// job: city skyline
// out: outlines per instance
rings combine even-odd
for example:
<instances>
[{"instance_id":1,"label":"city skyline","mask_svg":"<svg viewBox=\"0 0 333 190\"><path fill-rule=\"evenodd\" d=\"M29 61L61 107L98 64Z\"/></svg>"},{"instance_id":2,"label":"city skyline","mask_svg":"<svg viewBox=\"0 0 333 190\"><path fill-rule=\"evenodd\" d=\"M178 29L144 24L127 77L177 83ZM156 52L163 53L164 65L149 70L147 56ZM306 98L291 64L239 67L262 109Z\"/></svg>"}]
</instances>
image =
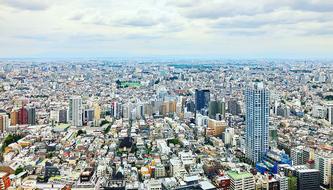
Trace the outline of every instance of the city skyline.
<instances>
[{"instance_id":1,"label":"city skyline","mask_svg":"<svg viewBox=\"0 0 333 190\"><path fill-rule=\"evenodd\" d=\"M17 0L0 0L1 49L0 57L4 58L23 57L101 57L118 56L122 57L141 56L189 56L231 58L332 58L333 41L332 34L333 2L320 0L309 0L305 1L295 0L290 1L262 0L250 1L204 1L200 0L172 1L147 1L143 3L139 1L62 1L45 1L33 0L29 1Z\"/></svg>"},{"instance_id":2,"label":"city skyline","mask_svg":"<svg viewBox=\"0 0 333 190\"><path fill-rule=\"evenodd\" d=\"M0 190L35 189L70 190L333 190L333 0L117 0L0 0Z\"/></svg>"}]
</instances>

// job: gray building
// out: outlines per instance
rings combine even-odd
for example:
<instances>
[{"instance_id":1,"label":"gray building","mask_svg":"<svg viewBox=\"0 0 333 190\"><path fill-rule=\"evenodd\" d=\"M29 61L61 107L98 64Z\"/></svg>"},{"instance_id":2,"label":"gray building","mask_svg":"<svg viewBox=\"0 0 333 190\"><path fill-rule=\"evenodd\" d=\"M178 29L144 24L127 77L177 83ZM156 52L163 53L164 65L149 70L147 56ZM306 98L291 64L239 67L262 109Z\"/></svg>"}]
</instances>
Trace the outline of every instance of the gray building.
<instances>
[{"instance_id":1,"label":"gray building","mask_svg":"<svg viewBox=\"0 0 333 190\"><path fill-rule=\"evenodd\" d=\"M295 147L291 149L291 153L292 163L294 165L304 165L309 161L310 157L310 150L306 149L304 148L306 147L300 146L299 147Z\"/></svg>"},{"instance_id":2,"label":"gray building","mask_svg":"<svg viewBox=\"0 0 333 190\"><path fill-rule=\"evenodd\" d=\"M209 104L209 110L208 114L209 118L214 119L216 119L216 115L219 114L224 118L225 118L225 102L221 101L210 101Z\"/></svg>"},{"instance_id":3,"label":"gray building","mask_svg":"<svg viewBox=\"0 0 333 190\"><path fill-rule=\"evenodd\" d=\"M36 109L34 107L30 107L27 109L28 113L28 124L31 125L36 125Z\"/></svg>"},{"instance_id":4,"label":"gray building","mask_svg":"<svg viewBox=\"0 0 333 190\"><path fill-rule=\"evenodd\" d=\"M301 169L296 171L297 177L297 189L302 190L320 190L320 175L319 170L315 169Z\"/></svg>"},{"instance_id":5,"label":"gray building","mask_svg":"<svg viewBox=\"0 0 333 190\"><path fill-rule=\"evenodd\" d=\"M87 122L95 120L94 119L94 110L92 109L86 109L84 112L84 120Z\"/></svg>"},{"instance_id":6,"label":"gray building","mask_svg":"<svg viewBox=\"0 0 333 190\"><path fill-rule=\"evenodd\" d=\"M67 117L67 110L65 109L61 109L63 110L59 110L59 123L67 123L68 122Z\"/></svg>"},{"instance_id":7,"label":"gray building","mask_svg":"<svg viewBox=\"0 0 333 190\"><path fill-rule=\"evenodd\" d=\"M237 115L241 114L241 107L238 101L239 100L233 99L232 99L228 101L228 112L233 115Z\"/></svg>"}]
</instances>

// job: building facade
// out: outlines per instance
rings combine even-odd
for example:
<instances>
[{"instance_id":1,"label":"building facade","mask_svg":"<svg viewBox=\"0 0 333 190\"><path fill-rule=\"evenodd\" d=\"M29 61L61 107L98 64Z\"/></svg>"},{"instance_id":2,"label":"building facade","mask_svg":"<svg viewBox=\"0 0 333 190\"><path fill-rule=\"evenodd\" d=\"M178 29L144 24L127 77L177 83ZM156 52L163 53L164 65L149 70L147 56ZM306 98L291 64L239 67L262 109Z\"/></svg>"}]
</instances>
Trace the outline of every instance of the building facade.
<instances>
[{"instance_id":1,"label":"building facade","mask_svg":"<svg viewBox=\"0 0 333 190\"><path fill-rule=\"evenodd\" d=\"M208 90L200 90L196 89L195 92L195 101L196 111L199 111L204 108L208 108L208 107L210 100L210 91Z\"/></svg>"},{"instance_id":2,"label":"building facade","mask_svg":"<svg viewBox=\"0 0 333 190\"><path fill-rule=\"evenodd\" d=\"M74 126L81 126L83 125L82 120L82 100L80 96L74 96L70 98L69 103L69 109L68 114L70 123Z\"/></svg>"},{"instance_id":3,"label":"building facade","mask_svg":"<svg viewBox=\"0 0 333 190\"><path fill-rule=\"evenodd\" d=\"M269 135L269 91L264 87L263 83L259 82L255 82L245 90L246 117L246 134L245 138L246 144L246 155L251 161L255 163L261 160L265 154L269 147L269 143L268 139Z\"/></svg>"}]
</instances>

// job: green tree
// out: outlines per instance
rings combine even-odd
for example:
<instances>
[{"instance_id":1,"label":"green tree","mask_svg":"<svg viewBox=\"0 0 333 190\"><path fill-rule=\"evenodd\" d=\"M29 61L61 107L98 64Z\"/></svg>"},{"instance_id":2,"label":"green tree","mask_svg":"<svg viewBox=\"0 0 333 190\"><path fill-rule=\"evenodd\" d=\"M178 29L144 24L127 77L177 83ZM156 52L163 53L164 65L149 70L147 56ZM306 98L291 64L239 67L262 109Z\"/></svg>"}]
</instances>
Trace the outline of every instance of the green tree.
<instances>
[{"instance_id":1,"label":"green tree","mask_svg":"<svg viewBox=\"0 0 333 190\"><path fill-rule=\"evenodd\" d=\"M297 177L289 177L288 180L288 190L297 190Z\"/></svg>"},{"instance_id":2,"label":"green tree","mask_svg":"<svg viewBox=\"0 0 333 190\"><path fill-rule=\"evenodd\" d=\"M5 139L1 148L1 150L3 153L5 149L9 144L14 143L21 139L22 137L21 135L13 134L9 134Z\"/></svg>"},{"instance_id":3,"label":"green tree","mask_svg":"<svg viewBox=\"0 0 333 190\"><path fill-rule=\"evenodd\" d=\"M79 131L78 129L77 136L78 136L82 134L86 134L86 131L85 131L81 129Z\"/></svg>"},{"instance_id":4,"label":"green tree","mask_svg":"<svg viewBox=\"0 0 333 190\"><path fill-rule=\"evenodd\" d=\"M18 167L15 171L15 175L17 175L22 172L24 171L22 167Z\"/></svg>"}]
</instances>

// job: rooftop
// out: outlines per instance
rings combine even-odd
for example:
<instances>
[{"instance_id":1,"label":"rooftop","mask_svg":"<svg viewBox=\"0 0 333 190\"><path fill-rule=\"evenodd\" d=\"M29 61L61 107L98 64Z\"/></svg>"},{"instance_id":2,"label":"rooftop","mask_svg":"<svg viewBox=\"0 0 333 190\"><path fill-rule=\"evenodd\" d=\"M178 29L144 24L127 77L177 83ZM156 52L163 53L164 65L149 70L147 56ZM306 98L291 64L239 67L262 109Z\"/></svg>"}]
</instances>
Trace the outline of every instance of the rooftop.
<instances>
[{"instance_id":1,"label":"rooftop","mask_svg":"<svg viewBox=\"0 0 333 190\"><path fill-rule=\"evenodd\" d=\"M230 171L226 173L228 174L228 176L234 180L240 180L244 178L254 177L253 176L251 173L247 172L242 172Z\"/></svg>"}]
</instances>

